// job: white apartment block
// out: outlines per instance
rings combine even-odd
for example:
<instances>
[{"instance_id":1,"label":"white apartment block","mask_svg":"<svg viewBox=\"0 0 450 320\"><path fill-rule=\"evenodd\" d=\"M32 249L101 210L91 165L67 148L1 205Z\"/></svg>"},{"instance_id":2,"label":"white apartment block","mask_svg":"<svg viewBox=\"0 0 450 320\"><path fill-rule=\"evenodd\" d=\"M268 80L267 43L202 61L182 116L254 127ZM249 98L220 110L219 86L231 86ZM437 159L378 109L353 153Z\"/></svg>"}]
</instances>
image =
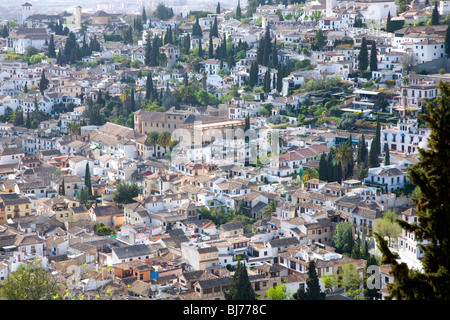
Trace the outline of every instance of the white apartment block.
<instances>
[{"instance_id":1,"label":"white apartment block","mask_svg":"<svg viewBox=\"0 0 450 320\"><path fill-rule=\"evenodd\" d=\"M383 155L387 144L389 150L396 150L407 153L417 153L419 147L424 148L427 144L427 140L430 134L430 131L419 127L417 119L401 119L395 127L385 127L380 129L381 145Z\"/></svg>"}]
</instances>

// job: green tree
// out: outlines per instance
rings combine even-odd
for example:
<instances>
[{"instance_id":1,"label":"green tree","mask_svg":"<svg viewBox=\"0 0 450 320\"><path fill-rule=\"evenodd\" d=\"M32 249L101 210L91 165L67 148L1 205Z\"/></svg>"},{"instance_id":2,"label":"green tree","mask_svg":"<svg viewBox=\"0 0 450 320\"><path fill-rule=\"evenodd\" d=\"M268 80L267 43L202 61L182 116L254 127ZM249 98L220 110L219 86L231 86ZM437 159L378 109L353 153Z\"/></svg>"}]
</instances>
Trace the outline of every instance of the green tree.
<instances>
[{"instance_id":1,"label":"green tree","mask_svg":"<svg viewBox=\"0 0 450 320\"><path fill-rule=\"evenodd\" d=\"M152 131L147 134L147 142L154 145L153 146L154 156L156 156L156 146L158 142L159 136L160 135L158 131Z\"/></svg>"},{"instance_id":2,"label":"green tree","mask_svg":"<svg viewBox=\"0 0 450 320\"><path fill-rule=\"evenodd\" d=\"M5 26L7 25L3 26L2 33L2 35L1 33L2 38L7 38L9 35L9 30L7 26Z\"/></svg>"},{"instance_id":3,"label":"green tree","mask_svg":"<svg viewBox=\"0 0 450 320\"><path fill-rule=\"evenodd\" d=\"M285 283L280 283L275 286L270 287L266 292L265 296L267 300L290 300L291 294Z\"/></svg>"},{"instance_id":4,"label":"green tree","mask_svg":"<svg viewBox=\"0 0 450 320\"><path fill-rule=\"evenodd\" d=\"M85 168L85 173L84 184L86 188L88 191L88 195L91 196L92 196L92 189L91 176L90 171L89 162L87 162Z\"/></svg>"},{"instance_id":5,"label":"green tree","mask_svg":"<svg viewBox=\"0 0 450 320\"><path fill-rule=\"evenodd\" d=\"M367 42L365 37L363 37L362 40L359 53L358 56L358 70L362 73L366 70L367 70L369 64L368 51L367 46Z\"/></svg>"},{"instance_id":6,"label":"green tree","mask_svg":"<svg viewBox=\"0 0 450 320\"><path fill-rule=\"evenodd\" d=\"M170 144L172 140L171 133L167 131L164 131L159 134L159 136L157 142L161 147L165 148L165 152L167 152L167 148Z\"/></svg>"},{"instance_id":7,"label":"green tree","mask_svg":"<svg viewBox=\"0 0 450 320\"><path fill-rule=\"evenodd\" d=\"M45 70L42 70L41 78L39 84L39 89L42 95L43 95L45 90L47 89L49 84L49 80L46 78L45 74Z\"/></svg>"},{"instance_id":8,"label":"green tree","mask_svg":"<svg viewBox=\"0 0 450 320\"><path fill-rule=\"evenodd\" d=\"M236 10L236 14L235 12L236 19L240 19L242 18L242 14L240 4L240 0L238 0L238 4Z\"/></svg>"},{"instance_id":9,"label":"green tree","mask_svg":"<svg viewBox=\"0 0 450 320\"><path fill-rule=\"evenodd\" d=\"M272 214L276 212L277 204L275 201L270 201L264 208L263 213L263 217L267 219L270 219L272 215Z\"/></svg>"},{"instance_id":10,"label":"green tree","mask_svg":"<svg viewBox=\"0 0 450 320\"><path fill-rule=\"evenodd\" d=\"M256 300L256 295L252 286L250 282L247 270L245 263L241 263L240 260L237 265L236 270L233 276L233 280L228 290L224 291L225 299L228 300Z\"/></svg>"},{"instance_id":11,"label":"green tree","mask_svg":"<svg viewBox=\"0 0 450 320\"><path fill-rule=\"evenodd\" d=\"M216 10L216 14L220 14L221 10L220 3L219 1L217 4Z\"/></svg>"},{"instance_id":12,"label":"green tree","mask_svg":"<svg viewBox=\"0 0 450 320\"><path fill-rule=\"evenodd\" d=\"M450 91L450 83L439 81L437 88L440 92L433 102L427 104L427 113L418 116L427 124L431 131L428 141L427 149L419 149L420 161L409 169L409 177L412 183L420 188L420 195L413 199L416 206L418 222L410 224L405 221L398 221L401 228L414 234L417 239L429 241L427 245L421 245L420 249L425 253L422 262L423 272L409 269L405 263L397 263L397 255L391 252L380 234L375 234L379 248L383 255L381 264L391 264L391 272L394 277L394 282L388 285L389 297L399 300L450 300L450 287L446 284L450 283L450 233L450 198L449 194L450 186L449 176L450 168L449 160L450 154L450 128L448 124L450 120L450 107L449 103Z\"/></svg>"},{"instance_id":13,"label":"green tree","mask_svg":"<svg viewBox=\"0 0 450 320\"><path fill-rule=\"evenodd\" d=\"M49 58L56 58L56 55L55 46L53 33L50 37L50 39L48 47L48 52L47 54Z\"/></svg>"},{"instance_id":14,"label":"green tree","mask_svg":"<svg viewBox=\"0 0 450 320\"><path fill-rule=\"evenodd\" d=\"M319 29L316 33L315 35L313 44L316 49L322 50L326 45L327 38L324 33L322 29Z\"/></svg>"},{"instance_id":15,"label":"green tree","mask_svg":"<svg viewBox=\"0 0 450 320\"><path fill-rule=\"evenodd\" d=\"M362 167L367 167L368 161L368 153L367 146L366 146L364 134L363 133L359 141L358 145L357 160L358 164L364 166Z\"/></svg>"},{"instance_id":16,"label":"green tree","mask_svg":"<svg viewBox=\"0 0 450 320\"><path fill-rule=\"evenodd\" d=\"M325 153L322 153L321 157L320 157L318 170L319 176L319 180L324 181L328 181L328 177L327 172L328 174L327 165L327 157Z\"/></svg>"},{"instance_id":17,"label":"green tree","mask_svg":"<svg viewBox=\"0 0 450 320\"><path fill-rule=\"evenodd\" d=\"M352 225L348 222L340 222L336 227L333 237L334 247L336 248L336 252L341 253L351 254L354 245L353 230Z\"/></svg>"},{"instance_id":18,"label":"green tree","mask_svg":"<svg viewBox=\"0 0 450 320\"><path fill-rule=\"evenodd\" d=\"M438 3L440 1L435 1L435 5L432 12L431 21L431 25L439 25L439 18Z\"/></svg>"},{"instance_id":19,"label":"green tree","mask_svg":"<svg viewBox=\"0 0 450 320\"><path fill-rule=\"evenodd\" d=\"M450 56L450 25L449 25L446 30L445 37L445 41L444 45L445 47L445 54L446 52L447 56Z\"/></svg>"},{"instance_id":20,"label":"green tree","mask_svg":"<svg viewBox=\"0 0 450 320\"><path fill-rule=\"evenodd\" d=\"M385 166L390 165L390 154L387 142L385 145L385 157L384 164Z\"/></svg>"},{"instance_id":21,"label":"green tree","mask_svg":"<svg viewBox=\"0 0 450 320\"><path fill-rule=\"evenodd\" d=\"M377 52L376 43L374 40L372 43L370 57L370 70L371 72L376 71L378 71L377 56Z\"/></svg>"},{"instance_id":22,"label":"green tree","mask_svg":"<svg viewBox=\"0 0 450 320\"><path fill-rule=\"evenodd\" d=\"M316 266L314 260L310 260L308 267L308 276L306 282L306 292L302 289L298 289L298 290L293 296L293 300L325 300L325 293L321 291L319 280L316 269Z\"/></svg>"},{"instance_id":23,"label":"green tree","mask_svg":"<svg viewBox=\"0 0 450 320\"><path fill-rule=\"evenodd\" d=\"M388 13L386 25L386 31L388 32L392 32L391 17L391 15L390 10Z\"/></svg>"},{"instance_id":24,"label":"green tree","mask_svg":"<svg viewBox=\"0 0 450 320\"><path fill-rule=\"evenodd\" d=\"M126 204L134 202L133 198L137 197L139 194L139 189L138 185L134 182L132 183L120 182L117 186L115 191L113 195L113 201L118 203L119 204Z\"/></svg>"},{"instance_id":25,"label":"green tree","mask_svg":"<svg viewBox=\"0 0 450 320\"><path fill-rule=\"evenodd\" d=\"M51 300L57 292L57 284L56 279L52 276L51 272L41 265L38 260L31 262L22 262L16 271L12 272L6 279L0 282L0 298L6 300Z\"/></svg>"}]
</instances>

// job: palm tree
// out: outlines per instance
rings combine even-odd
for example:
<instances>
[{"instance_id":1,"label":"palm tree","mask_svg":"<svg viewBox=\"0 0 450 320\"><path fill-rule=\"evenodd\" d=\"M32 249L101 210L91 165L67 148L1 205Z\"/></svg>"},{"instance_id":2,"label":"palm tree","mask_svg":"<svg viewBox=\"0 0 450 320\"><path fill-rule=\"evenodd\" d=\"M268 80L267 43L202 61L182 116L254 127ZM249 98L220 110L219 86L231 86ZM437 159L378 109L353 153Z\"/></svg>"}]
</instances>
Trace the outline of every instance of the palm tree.
<instances>
[{"instance_id":1,"label":"palm tree","mask_svg":"<svg viewBox=\"0 0 450 320\"><path fill-rule=\"evenodd\" d=\"M154 157L156 157L156 144L158 143L159 137L160 136L159 132L155 131L152 131L147 134L147 142L151 144L153 144L154 152Z\"/></svg>"},{"instance_id":2,"label":"palm tree","mask_svg":"<svg viewBox=\"0 0 450 320\"><path fill-rule=\"evenodd\" d=\"M159 136L157 140L157 143L161 146L165 148L165 154L167 151L167 146L169 146L171 142L171 136L170 132L164 131L163 132L159 134Z\"/></svg>"},{"instance_id":3,"label":"palm tree","mask_svg":"<svg viewBox=\"0 0 450 320\"><path fill-rule=\"evenodd\" d=\"M277 205L275 201L270 201L265 207L263 211L263 217L267 219L267 218L271 218L272 214L272 213L276 212Z\"/></svg>"},{"instance_id":4,"label":"palm tree","mask_svg":"<svg viewBox=\"0 0 450 320\"><path fill-rule=\"evenodd\" d=\"M81 133L81 128L79 123L72 122L68 122L67 125L67 127L69 135L73 136L74 135L80 135Z\"/></svg>"},{"instance_id":5,"label":"palm tree","mask_svg":"<svg viewBox=\"0 0 450 320\"><path fill-rule=\"evenodd\" d=\"M349 162L354 160L353 157L353 150L352 146L349 141L344 141L336 150L335 156L337 161L339 159L345 172L347 168L347 166ZM347 173L346 171L344 177Z\"/></svg>"},{"instance_id":6,"label":"palm tree","mask_svg":"<svg viewBox=\"0 0 450 320\"><path fill-rule=\"evenodd\" d=\"M317 178L318 180L318 174L317 170L316 170L312 168L308 167L304 169L302 173L301 180L304 182L308 181L308 180Z\"/></svg>"}]
</instances>

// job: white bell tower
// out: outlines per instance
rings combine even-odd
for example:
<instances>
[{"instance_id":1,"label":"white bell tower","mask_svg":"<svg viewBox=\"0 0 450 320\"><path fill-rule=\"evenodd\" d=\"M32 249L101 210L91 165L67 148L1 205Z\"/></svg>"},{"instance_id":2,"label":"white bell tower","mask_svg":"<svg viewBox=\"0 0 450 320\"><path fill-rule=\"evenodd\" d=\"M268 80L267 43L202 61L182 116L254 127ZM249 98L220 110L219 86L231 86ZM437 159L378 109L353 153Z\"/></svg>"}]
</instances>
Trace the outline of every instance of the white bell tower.
<instances>
[{"instance_id":1,"label":"white bell tower","mask_svg":"<svg viewBox=\"0 0 450 320\"><path fill-rule=\"evenodd\" d=\"M30 15L31 17L32 11L31 13L32 5L30 3L26 2L27 3L22 4L22 24L24 24L26 20Z\"/></svg>"}]
</instances>

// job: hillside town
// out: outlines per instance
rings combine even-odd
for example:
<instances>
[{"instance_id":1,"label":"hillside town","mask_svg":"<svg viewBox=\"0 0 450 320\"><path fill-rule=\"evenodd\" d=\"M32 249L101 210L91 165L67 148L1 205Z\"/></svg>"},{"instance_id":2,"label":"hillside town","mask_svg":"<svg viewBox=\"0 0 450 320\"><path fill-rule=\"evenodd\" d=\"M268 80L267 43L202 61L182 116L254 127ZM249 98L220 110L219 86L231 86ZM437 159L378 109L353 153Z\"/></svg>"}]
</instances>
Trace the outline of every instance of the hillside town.
<instances>
[{"instance_id":1,"label":"hillside town","mask_svg":"<svg viewBox=\"0 0 450 320\"><path fill-rule=\"evenodd\" d=\"M394 281L389 264L383 264L374 231L384 237L390 249L411 269L422 270L423 246L428 244L393 222L397 219L417 224L417 213L414 201L419 189L410 180L409 169L421 161L419 150L427 147L431 130L418 116L427 112L426 105L439 96L438 83L450 80L450 14L450 1L406 0L253 0L214 2L211 12L200 6L180 11L166 3L144 2L138 12L114 13L103 10L87 11L80 6L55 14L36 10L32 1L20 5L21 19L0 20L0 286L28 261L46 268L56 280L58 296L68 298L131 300L224 300L242 264L255 294L265 301L277 287L299 299L308 288L312 264L326 300L383 300L388 295L387 284ZM368 267L377 266L375 288L367 287Z\"/></svg>"}]
</instances>

